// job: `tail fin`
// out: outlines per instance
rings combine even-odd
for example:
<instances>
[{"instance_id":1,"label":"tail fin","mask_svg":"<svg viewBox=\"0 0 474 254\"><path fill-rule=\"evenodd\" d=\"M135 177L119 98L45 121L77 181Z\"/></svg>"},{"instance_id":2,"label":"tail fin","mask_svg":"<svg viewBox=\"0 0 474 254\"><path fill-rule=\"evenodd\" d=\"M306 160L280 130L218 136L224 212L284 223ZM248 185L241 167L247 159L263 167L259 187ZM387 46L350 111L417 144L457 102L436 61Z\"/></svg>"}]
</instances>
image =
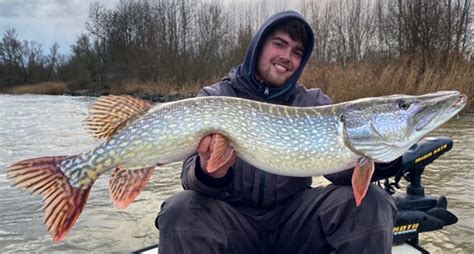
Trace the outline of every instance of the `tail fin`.
<instances>
[{"instance_id":1,"label":"tail fin","mask_svg":"<svg viewBox=\"0 0 474 254\"><path fill-rule=\"evenodd\" d=\"M54 236L53 240L55 243L60 241L69 233L70 229L74 226L86 203L91 187L90 185L83 189L76 188L70 184L68 179L59 168L60 163L68 157L64 156L58 156L56 157L42 157L25 160L15 163L7 168L7 176L13 183L13 185L25 191L43 195L43 210L45 214L44 224L48 227L49 232Z\"/></svg>"}]
</instances>

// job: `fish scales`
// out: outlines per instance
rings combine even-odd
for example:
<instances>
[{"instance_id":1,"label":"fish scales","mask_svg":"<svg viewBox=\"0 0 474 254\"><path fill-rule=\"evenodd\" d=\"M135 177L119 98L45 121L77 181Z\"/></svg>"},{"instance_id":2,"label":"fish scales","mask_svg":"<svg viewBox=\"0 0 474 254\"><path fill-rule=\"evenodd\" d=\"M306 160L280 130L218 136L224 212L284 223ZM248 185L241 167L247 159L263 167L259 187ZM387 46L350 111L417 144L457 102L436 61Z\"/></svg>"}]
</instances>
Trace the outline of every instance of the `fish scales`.
<instances>
[{"instance_id":1,"label":"fish scales","mask_svg":"<svg viewBox=\"0 0 474 254\"><path fill-rule=\"evenodd\" d=\"M358 121L371 123L373 112L359 110L374 104L383 104L387 98L397 101L397 97L389 96L384 98L369 98L322 107L291 107L265 103L231 97L200 97L156 105L134 123L130 124L94 150L68 160L63 161L64 168L71 168L64 171L75 187L89 183L87 171L94 170L100 174L111 169L110 165L119 165L129 170L138 169L151 165L162 164L183 160L195 152L201 139L211 133L220 133L230 139L232 146L240 157L256 167L272 173L289 176L307 176L327 174L354 166L355 162L361 157L362 153L355 153L353 147L347 147L347 138L343 132L343 124L340 119L341 114L357 114ZM389 121L404 121L404 115L394 114L389 110L387 116L380 117L378 128L383 131L393 131L400 140L405 134L397 130L398 126ZM354 133L359 132L364 135L373 135L371 128L354 128ZM361 146L372 147L373 143L361 143ZM387 153L381 149L380 153Z\"/></svg>"},{"instance_id":2,"label":"fish scales","mask_svg":"<svg viewBox=\"0 0 474 254\"><path fill-rule=\"evenodd\" d=\"M111 169L111 166L119 164L128 169L140 169L146 166L161 164L182 160L194 153L201 139L211 133L221 133L230 139L239 156L255 166L276 174L292 176L308 176L336 171L349 166L358 156L348 149L341 138L338 118L333 108L297 108L256 102L237 98L219 97L207 98L203 97L179 101L156 106L146 115L93 150L63 162L64 168L74 168L64 172L75 186L90 182L84 178L90 178L86 171L97 170L99 174ZM314 165L320 165L328 170L322 172Z\"/></svg>"}]
</instances>

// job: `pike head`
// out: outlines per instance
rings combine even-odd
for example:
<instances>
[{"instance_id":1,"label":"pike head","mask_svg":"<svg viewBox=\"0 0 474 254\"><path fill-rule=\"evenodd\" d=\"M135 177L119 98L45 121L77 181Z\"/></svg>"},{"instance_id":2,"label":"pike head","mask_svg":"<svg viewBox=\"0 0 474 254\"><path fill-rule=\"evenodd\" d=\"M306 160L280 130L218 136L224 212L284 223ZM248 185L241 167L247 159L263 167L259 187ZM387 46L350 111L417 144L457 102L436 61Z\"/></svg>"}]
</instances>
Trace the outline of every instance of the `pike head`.
<instances>
[{"instance_id":1,"label":"pike head","mask_svg":"<svg viewBox=\"0 0 474 254\"><path fill-rule=\"evenodd\" d=\"M370 158L377 162L386 162L391 161L397 158L407 151L410 147L427 134L449 120L459 112L467 103L467 96L456 91L441 91L418 96L400 95L395 95L372 98L366 98L350 102L344 105L340 117L341 126L345 144L354 152L362 156Z\"/></svg>"}]
</instances>

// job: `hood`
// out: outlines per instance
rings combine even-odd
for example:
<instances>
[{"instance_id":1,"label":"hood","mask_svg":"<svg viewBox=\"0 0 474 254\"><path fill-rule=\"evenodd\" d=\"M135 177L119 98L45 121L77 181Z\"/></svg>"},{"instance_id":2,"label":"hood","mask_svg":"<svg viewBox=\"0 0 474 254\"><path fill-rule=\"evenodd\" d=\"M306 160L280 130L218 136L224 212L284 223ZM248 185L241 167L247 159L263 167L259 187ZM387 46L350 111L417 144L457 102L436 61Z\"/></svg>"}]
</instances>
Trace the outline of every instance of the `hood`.
<instances>
[{"instance_id":1,"label":"hood","mask_svg":"<svg viewBox=\"0 0 474 254\"><path fill-rule=\"evenodd\" d=\"M269 17L255 34L252 39L246 52L243 64L237 67L234 74L235 74L237 78L241 78L249 84L262 99L271 100L281 97L285 97L292 91L301 75L304 68L312 53L314 44L314 34L312 28L303 17L302 15L294 11L283 11L275 14ZM293 74L289 79L286 84L280 87L274 87L257 80L255 71L264 41L273 27L290 19L301 21L305 25L308 32L306 42L304 42L305 47L300 65L298 69Z\"/></svg>"}]
</instances>

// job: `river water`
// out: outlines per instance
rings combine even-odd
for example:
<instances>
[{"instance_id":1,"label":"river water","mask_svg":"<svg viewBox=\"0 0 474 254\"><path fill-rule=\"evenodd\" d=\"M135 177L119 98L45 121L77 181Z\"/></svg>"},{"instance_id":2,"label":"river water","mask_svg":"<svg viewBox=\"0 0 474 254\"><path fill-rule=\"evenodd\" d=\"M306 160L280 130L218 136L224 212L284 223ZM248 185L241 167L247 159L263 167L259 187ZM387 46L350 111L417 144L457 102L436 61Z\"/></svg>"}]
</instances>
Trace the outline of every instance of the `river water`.
<instances>
[{"instance_id":1,"label":"river water","mask_svg":"<svg viewBox=\"0 0 474 254\"><path fill-rule=\"evenodd\" d=\"M92 189L89 200L76 225L65 240L58 244L53 244L52 239L43 224L43 218L41 197L24 193L15 188L11 187L5 173L6 167L16 161L33 157L76 154L91 149L100 142L89 137L82 127L82 122L87 116L87 109L94 99L89 97L51 96L39 95L0 95L0 245L2 253L23 252L72 252L76 253L95 252L127 252L157 243L159 234L154 225L154 220L163 200L182 189L179 181L180 167L179 163L159 168L152 177L147 187L127 209L117 209L111 203L108 192L108 177L99 178ZM458 216L459 222L442 230L421 234L421 244L432 253L474 253L473 237L474 233L474 172L472 164L474 157L474 114L465 114L462 118L452 120L433 134L451 136L455 142L454 148L427 168L423 177L426 192L434 196L447 195L449 209ZM315 183L324 184L324 180L317 178Z\"/></svg>"}]
</instances>

